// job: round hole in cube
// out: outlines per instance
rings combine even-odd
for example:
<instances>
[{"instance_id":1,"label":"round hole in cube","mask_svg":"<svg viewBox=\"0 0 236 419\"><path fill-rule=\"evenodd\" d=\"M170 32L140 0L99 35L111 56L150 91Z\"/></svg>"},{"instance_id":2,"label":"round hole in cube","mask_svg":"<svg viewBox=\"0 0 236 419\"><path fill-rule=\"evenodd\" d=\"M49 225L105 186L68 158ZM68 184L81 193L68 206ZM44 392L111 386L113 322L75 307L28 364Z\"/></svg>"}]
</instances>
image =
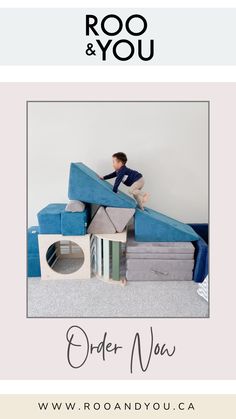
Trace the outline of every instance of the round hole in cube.
<instances>
[{"instance_id":1,"label":"round hole in cube","mask_svg":"<svg viewBox=\"0 0 236 419\"><path fill-rule=\"evenodd\" d=\"M48 264L52 270L58 273L63 274L69 274L73 273L77 271L81 268L83 264L85 259L84 257L84 253L81 247L76 243L70 240L61 240L52 244L48 249L46 255L46 259Z\"/></svg>"}]
</instances>

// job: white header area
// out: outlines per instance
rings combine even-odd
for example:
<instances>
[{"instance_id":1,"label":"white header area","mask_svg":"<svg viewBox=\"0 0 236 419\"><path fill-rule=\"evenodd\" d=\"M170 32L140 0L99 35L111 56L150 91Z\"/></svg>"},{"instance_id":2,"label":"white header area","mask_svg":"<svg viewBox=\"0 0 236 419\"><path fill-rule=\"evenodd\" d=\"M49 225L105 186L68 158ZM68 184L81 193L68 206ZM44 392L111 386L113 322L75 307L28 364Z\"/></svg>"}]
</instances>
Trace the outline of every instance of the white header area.
<instances>
[{"instance_id":1,"label":"white header area","mask_svg":"<svg viewBox=\"0 0 236 419\"><path fill-rule=\"evenodd\" d=\"M234 0L164 0L145 0L147 1L139 0L101 0L98 5L98 0L91 0L83 1L81 0L78 4L78 0L0 0L0 7L27 8L58 8L62 7L71 8L75 8L79 6L82 8L89 8L93 7L98 8L98 7L103 8L119 7L120 8L134 7L135 8L139 7L158 8L202 8L214 8L218 7L227 8L234 8L236 4Z\"/></svg>"},{"instance_id":2,"label":"white header area","mask_svg":"<svg viewBox=\"0 0 236 419\"><path fill-rule=\"evenodd\" d=\"M211 66L236 65L236 50L235 46L236 32L236 9L222 8L140 8L85 9L61 8L17 8L2 9L0 11L0 65L48 65L52 66L97 65L117 65L121 66L134 65L185 66L206 65ZM94 30L90 28L86 36L86 15L94 15L96 21ZM144 26L142 18L135 17L127 23L130 17L139 14L148 23L145 31L141 33ZM111 14L116 16L110 17L106 16Z\"/></svg>"},{"instance_id":3,"label":"white header area","mask_svg":"<svg viewBox=\"0 0 236 419\"><path fill-rule=\"evenodd\" d=\"M112 72L110 66L20 66L0 66L0 82L69 82L97 82L236 82L236 66L150 66L132 66L128 65L123 67L119 66L112 66Z\"/></svg>"}]
</instances>

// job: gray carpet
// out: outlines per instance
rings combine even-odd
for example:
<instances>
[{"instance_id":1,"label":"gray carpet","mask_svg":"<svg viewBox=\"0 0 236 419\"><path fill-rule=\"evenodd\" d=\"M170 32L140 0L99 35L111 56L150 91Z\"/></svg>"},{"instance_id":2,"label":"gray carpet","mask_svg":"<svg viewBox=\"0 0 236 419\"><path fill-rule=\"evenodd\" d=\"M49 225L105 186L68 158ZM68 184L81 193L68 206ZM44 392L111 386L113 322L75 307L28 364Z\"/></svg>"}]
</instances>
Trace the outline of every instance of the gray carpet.
<instances>
[{"instance_id":1,"label":"gray carpet","mask_svg":"<svg viewBox=\"0 0 236 419\"><path fill-rule=\"evenodd\" d=\"M67 274L72 273L76 271L83 265L84 259L80 258L77 258L73 260L73 264L71 263L71 259L64 258L62 259L59 258L53 266L52 269L57 272L60 273Z\"/></svg>"},{"instance_id":2,"label":"gray carpet","mask_svg":"<svg viewBox=\"0 0 236 419\"><path fill-rule=\"evenodd\" d=\"M108 284L96 278L85 280L49 280L44 281L37 279L28 279L28 317L208 317L208 303L197 294L197 284L191 281L179 281L137 282L128 283L125 287L115 284Z\"/></svg>"}]
</instances>

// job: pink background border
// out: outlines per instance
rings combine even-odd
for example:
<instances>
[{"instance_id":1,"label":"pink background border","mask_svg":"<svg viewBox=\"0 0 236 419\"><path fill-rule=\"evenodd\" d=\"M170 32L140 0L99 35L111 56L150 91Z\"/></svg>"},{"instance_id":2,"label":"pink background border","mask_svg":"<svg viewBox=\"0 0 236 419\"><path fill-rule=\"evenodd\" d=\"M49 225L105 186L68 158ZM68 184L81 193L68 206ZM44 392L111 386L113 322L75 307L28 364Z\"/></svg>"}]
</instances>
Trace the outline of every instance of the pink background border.
<instances>
[{"instance_id":1,"label":"pink background border","mask_svg":"<svg viewBox=\"0 0 236 419\"><path fill-rule=\"evenodd\" d=\"M233 190L233 171L235 167L235 140L236 136L235 113L236 83L49 83L0 83L0 94L2 157L1 165L2 201L1 211L3 248L2 253L1 291L2 299L0 307L1 328L0 371L0 379L236 379L235 355L236 351L235 327L234 322L236 311L235 299L236 289L234 261L234 242L232 221L235 217L235 205L232 201ZM31 319L26 319L26 289L25 278L26 242L25 238L26 218L26 100L211 100L210 135L210 254L211 310L209 319ZM67 330L72 324L77 324L86 330L94 343L99 341L106 330L111 340L125 346L127 350L121 351L117 356L109 355L105 363L99 356L93 355L82 369L76 370L70 368L66 359L67 346L65 336ZM146 374L139 371L130 376L129 366L132 338L138 330L144 339L148 340L150 336L149 327L153 327L156 341L164 342L171 346L176 345L176 355L171 358L154 357Z\"/></svg>"}]
</instances>

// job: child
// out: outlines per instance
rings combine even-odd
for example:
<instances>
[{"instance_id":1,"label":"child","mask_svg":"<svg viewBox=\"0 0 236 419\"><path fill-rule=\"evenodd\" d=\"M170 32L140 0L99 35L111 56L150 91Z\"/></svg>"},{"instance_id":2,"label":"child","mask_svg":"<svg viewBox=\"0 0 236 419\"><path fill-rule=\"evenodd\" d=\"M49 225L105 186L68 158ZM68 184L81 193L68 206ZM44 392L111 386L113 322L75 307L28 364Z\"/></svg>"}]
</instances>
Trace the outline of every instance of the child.
<instances>
[{"instance_id":1,"label":"child","mask_svg":"<svg viewBox=\"0 0 236 419\"><path fill-rule=\"evenodd\" d=\"M116 178L113 188L113 190L116 194L118 191L118 189L121 182L125 184L125 185L129 187L129 193L134 197L137 202L140 209L144 210L143 204L148 200L148 194L140 191L144 185L144 179L141 173L135 170L130 169L126 166L127 158L126 154L122 152L118 152L112 155L113 163L113 167L115 171L105 176L100 178L105 180L117 177Z\"/></svg>"}]
</instances>

